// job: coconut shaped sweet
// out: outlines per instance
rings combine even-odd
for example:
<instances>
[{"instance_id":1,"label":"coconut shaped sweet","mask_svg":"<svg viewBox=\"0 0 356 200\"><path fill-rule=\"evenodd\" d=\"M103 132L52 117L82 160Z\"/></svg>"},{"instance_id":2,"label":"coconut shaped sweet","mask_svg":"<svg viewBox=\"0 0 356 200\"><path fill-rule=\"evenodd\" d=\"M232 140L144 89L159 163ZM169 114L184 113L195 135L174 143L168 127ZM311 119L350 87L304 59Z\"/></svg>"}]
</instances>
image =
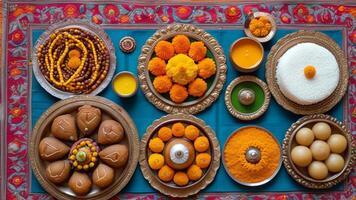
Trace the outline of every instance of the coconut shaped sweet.
<instances>
[{"instance_id":1,"label":"coconut shaped sweet","mask_svg":"<svg viewBox=\"0 0 356 200\"><path fill-rule=\"evenodd\" d=\"M94 184L100 188L105 188L110 185L113 181L115 172L114 173L114 169L105 164L101 163L100 163L94 171L92 175L92 179Z\"/></svg>"},{"instance_id":2,"label":"coconut shaped sweet","mask_svg":"<svg viewBox=\"0 0 356 200\"><path fill-rule=\"evenodd\" d=\"M41 159L48 161L52 161L57 160L63 157L69 152L70 148L62 142L59 140L53 137L44 137L39 144L39 152Z\"/></svg>"},{"instance_id":3,"label":"coconut shaped sweet","mask_svg":"<svg viewBox=\"0 0 356 200\"><path fill-rule=\"evenodd\" d=\"M101 160L107 164L112 167L117 168L121 167L125 165L128 159L128 149L126 145L116 144L107 147L100 151L99 156Z\"/></svg>"},{"instance_id":4,"label":"coconut shaped sweet","mask_svg":"<svg viewBox=\"0 0 356 200\"><path fill-rule=\"evenodd\" d=\"M77 135L77 131L75 123L75 118L70 114L66 114L56 117L54 120L51 127L51 132L55 137L59 139L72 141L76 141L78 137Z\"/></svg>"},{"instance_id":5,"label":"coconut shaped sweet","mask_svg":"<svg viewBox=\"0 0 356 200\"><path fill-rule=\"evenodd\" d=\"M88 177L87 173L74 172L70 179L69 180L68 185L73 192L78 195L83 195L87 194L90 190L92 185L92 183L89 176Z\"/></svg>"},{"instance_id":6,"label":"coconut shaped sweet","mask_svg":"<svg viewBox=\"0 0 356 200\"><path fill-rule=\"evenodd\" d=\"M67 180L70 174L71 166L69 161L67 160L59 160L61 161L56 161L52 163L49 164L46 169L46 175L48 179L52 182L56 184L60 184Z\"/></svg>"},{"instance_id":7,"label":"coconut shaped sweet","mask_svg":"<svg viewBox=\"0 0 356 200\"><path fill-rule=\"evenodd\" d=\"M101 110L97 108L90 105L85 105L78 108L78 112L76 118L78 127L80 130L85 136L90 135L92 134L97 127L101 121Z\"/></svg>"},{"instance_id":8,"label":"coconut shaped sweet","mask_svg":"<svg viewBox=\"0 0 356 200\"><path fill-rule=\"evenodd\" d=\"M124 130L120 123L114 120L104 120L101 124L98 131L98 143L101 144L105 144L103 145L110 144L119 143L124 137Z\"/></svg>"}]
</instances>

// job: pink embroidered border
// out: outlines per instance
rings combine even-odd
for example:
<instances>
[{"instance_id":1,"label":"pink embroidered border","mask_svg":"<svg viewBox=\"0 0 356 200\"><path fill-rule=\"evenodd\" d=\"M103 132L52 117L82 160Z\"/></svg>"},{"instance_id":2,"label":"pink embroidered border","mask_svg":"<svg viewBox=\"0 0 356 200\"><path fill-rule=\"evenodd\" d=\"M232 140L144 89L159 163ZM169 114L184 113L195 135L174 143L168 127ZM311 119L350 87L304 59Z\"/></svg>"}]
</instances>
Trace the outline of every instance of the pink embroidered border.
<instances>
[{"instance_id":1,"label":"pink embroidered border","mask_svg":"<svg viewBox=\"0 0 356 200\"><path fill-rule=\"evenodd\" d=\"M27 156L27 147L29 128L29 74L29 27L33 24L49 24L68 17L81 18L87 18L98 24L112 25L117 24L166 24L174 22L219 25L241 25L244 20L244 16L249 12L258 10L268 12L275 16L279 25L289 25L298 27L319 26L343 26L346 31L346 49L350 70L350 85L347 100L347 114L346 122L350 124L353 135L356 139L356 34L355 26L356 22L356 6L346 5L324 4L316 2L311 4L289 4L275 3L267 4L259 3L215 2L211 1L207 3L199 2L192 3L188 2L180 3L173 2L155 5L141 1L136 3L114 3L107 4L101 3L70 3L66 2L46 4L36 3L29 1L5 2L3 15L6 19L4 26L3 70L4 88L1 97L5 99L1 101L4 110L2 124L3 132L1 140L1 179L0 199L51 199L47 194L29 194L29 175L30 171ZM344 191L312 194L298 192L284 193L239 193L199 194L197 198L211 199L230 198L234 199L249 198L257 199L316 198L350 199L355 196L356 180L356 172L355 167L348 180ZM157 194L122 194L115 198L135 199L140 198L151 199L164 198Z\"/></svg>"}]
</instances>

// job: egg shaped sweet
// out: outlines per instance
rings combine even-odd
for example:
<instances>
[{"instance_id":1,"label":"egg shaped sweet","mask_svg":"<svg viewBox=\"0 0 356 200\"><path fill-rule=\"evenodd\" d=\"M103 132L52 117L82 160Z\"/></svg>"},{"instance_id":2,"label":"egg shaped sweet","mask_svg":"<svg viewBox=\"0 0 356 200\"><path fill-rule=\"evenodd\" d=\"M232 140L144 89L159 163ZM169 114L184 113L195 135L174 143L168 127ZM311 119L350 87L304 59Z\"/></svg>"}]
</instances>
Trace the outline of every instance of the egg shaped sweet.
<instances>
[{"instance_id":1,"label":"egg shaped sweet","mask_svg":"<svg viewBox=\"0 0 356 200\"><path fill-rule=\"evenodd\" d=\"M333 153L332 152L325 162L326 165L329 171L332 172L336 173L341 171L343 168L345 164L345 160L344 159L341 155Z\"/></svg>"},{"instance_id":2,"label":"egg shaped sweet","mask_svg":"<svg viewBox=\"0 0 356 200\"><path fill-rule=\"evenodd\" d=\"M329 125L327 123L323 122L319 122L315 124L312 128L313 131L316 138L317 139L322 140L326 140L330 137L331 133L331 129Z\"/></svg>"},{"instance_id":3,"label":"egg shaped sweet","mask_svg":"<svg viewBox=\"0 0 356 200\"><path fill-rule=\"evenodd\" d=\"M304 146L297 146L293 148L291 152L291 156L293 163L300 167L305 167L309 165L312 161L312 153L309 148L308 148Z\"/></svg>"},{"instance_id":4,"label":"egg shaped sweet","mask_svg":"<svg viewBox=\"0 0 356 200\"><path fill-rule=\"evenodd\" d=\"M51 128L51 132L56 138L69 141L75 141L78 139L76 126L75 123L75 118L70 114L66 114L58 116L54 119Z\"/></svg>"},{"instance_id":5,"label":"egg shaped sweet","mask_svg":"<svg viewBox=\"0 0 356 200\"><path fill-rule=\"evenodd\" d=\"M100 188L105 188L108 186L113 182L115 173L113 169L107 165L102 163L101 162L93 172L92 177L93 183Z\"/></svg>"},{"instance_id":6,"label":"egg shaped sweet","mask_svg":"<svg viewBox=\"0 0 356 200\"><path fill-rule=\"evenodd\" d=\"M332 134L328 140L327 143L329 144L331 151L331 152L336 153L341 153L345 151L347 147L347 141L345 137L343 135L339 134Z\"/></svg>"},{"instance_id":7,"label":"egg shaped sweet","mask_svg":"<svg viewBox=\"0 0 356 200\"><path fill-rule=\"evenodd\" d=\"M300 129L296 134L296 139L297 143L304 146L308 146L312 144L314 140L314 134L312 130L306 127L304 127Z\"/></svg>"},{"instance_id":8,"label":"egg shaped sweet","mask_svg":"<svg viewBox=\"0 0 356 200\"><path fill-rule=\"evenodd\" d=\"M318 161L313 161L308 167L308 172L311 177L315 179L321 180L326 178L328 174L328 169L326 165L322 162Z\"/></svg>"},{"instance_id":9,"label":"egg shaped sweet","mask_svg":"<svg viewBox=\"0 0 356 200\"><path fill-rule=\"evenodd\" d=\"M83 195L87 194L90 190L92 185L92 183L87 173L82 173L75 171L69 180L68 185L73 192L78 195Z\"/></svg>"},{"instance_id":10,"label":"egg shaped sweet","mask_svg":"<svg viewBox=\"0 0 356 200\"><path fill-rule=\"evenodd\" d=\"M52 161L57 160L63 157L69 152L70 148L65 144L59 140L53 137L46 137L42 139L39 144L39 152L41 159L48 161Z\"/></svg>"},{"instance_id":11,"label":"egg shaped sweet","mask_svg":"<svg viewBox=\"0 0 356 200\"><path fill-rule=\"evenodd\" d=\"M124 137L124 130L121 124L118 122L114 120L104 120L100 125L98 131L98 143L106 145L107 144L119 143Z\"/></svg>"},{"instance_id":12,"label":"egg shaped sweet","mask_svg":"<svg viewBox=\"0 0 356 200\"><path fill-rule=\"evenodd\" d=\"M97 108L90 105L84 105L80 107L79 106L78 111L77 116L76 116L78 128L80 129L81 133L82 133L87 136L88 135L92 134L97 127L101 121L101 110Z\"/></svg>"},{"instance_id":13,"label":"egg shaped sweet","mask_svg":"<svg viewBox=\"0 0 356 200\"><path fill-rule=\"evenodd\" d=\"M116 144L114 145L112 145L105 148L101 151L99 152L99 156L101 160L107 164L112 167L117 168L121 167L125 165L128 159L129 153L128 149L126 145Z\"/></svg>"},{"instance_id":14,"label":"egg shaped sweet","mask_svg":"<svg viewBox=\"0 0 356 200\"><path fill-rule=\"evenodd\" d=\"M46 177L52 182L56 184L60 184L67 180L70 174L71 166L69 161L67 160L59 160L61 161L56 161L52 163L49 164L46 169Z\"/></svg>"},{"instance_id":15,"label":"egg shaped sweet","mask_svg":"<svg viewBox=\"0 0 356 200\"><path fill-rule=\"evenodd\" d=\"M314 159L320 161L327 159L330 153L330 149L329 145L325 142L321 140L315 140L310 147L312 154Z\"/></svg>"}]
</instances>

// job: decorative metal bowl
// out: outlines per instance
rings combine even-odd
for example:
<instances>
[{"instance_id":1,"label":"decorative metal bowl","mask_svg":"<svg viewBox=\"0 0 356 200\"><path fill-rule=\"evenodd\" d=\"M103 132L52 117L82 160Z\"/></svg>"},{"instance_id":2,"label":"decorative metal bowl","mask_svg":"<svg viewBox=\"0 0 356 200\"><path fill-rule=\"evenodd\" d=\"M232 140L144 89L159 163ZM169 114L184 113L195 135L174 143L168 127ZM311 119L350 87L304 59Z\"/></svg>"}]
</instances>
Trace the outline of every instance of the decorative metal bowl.
<instances>
[{"instance_id":1,"label":"decorative metal bowl","mask_svg":"<svg viewBox=\"0 0 356 200\"><path fill-rule=\"evenodd\" d=\"M152 187L158 190L162 193L174 197L178 197L183 198L197 193L208 185L213 181L218 169L220 166L220 149L219 142L215 135L214 131L200 119L188 114L178 113L180 114L171 114L163 117L153 122L151 126L148 127L141 141L140 150L140 156L139 160L142 173L144 177L148 180ZM211 162L208 168L203 170L203 176L197 181L188 183L188 185L184 186L178 186L173 183L161 181L158 177L157 172L155 172L149 167L148 162L148 158L149 154L148 145L150 139L155 136L159 129L164 126L171 125L176 122L180 122L184 124L194 125L199 129L202 134L208 138L210 143L210 147L209 151L211 155ZM169 142L175 142L171 138Z\"/></svg>"},{"instance_id":2,"label":"decorative metal bowl","mask_svg":"<svg viewBox=\"0 0 356 200\"><path fill-rule=\"evenodd\" d=\"M150 37L142 48L141 54L138 60L138 74L142 90L148 100L159 109L168 113L180 113L195 114L200 112L211 105L218 97L222 89L226 79L226 70L227 72L226 59L223 50L216 39L204 30L189 24L172 24L155 32L152 37ZM211 85L202 97L189 101L178 104L160 94L154 89L148 68L148 63L154 53L154 48L159 41L170 39L179 34L185 35L191 39L203 41L205 45L212 54L216 64L216 73L213 81Z\"/></svg>"},{"instance_id":3,"label":"decorative metal bowl","mask_svg":"<svg viewBox=\"0 0 356 200\"><path fill-rule=\"evenodd\" d=\"M127 184L133 175L138 162L139 152L139 140L137 130L133 121L123 108L112 102L102 97L94 96L83 96L82 95L60 101L51 106L48 110L41 115L32 131L29 147L29 156L32 169L37 179L43 188L55 198L64 200L75 199L89 199L93 200L98 199L109 199L121 191ZM125 166L121 168L115 168L115 175L113 183L104 189L100 189L93 184L90 192L84 196L78 196L70 189L67 183L61 185L57 185L51 182L46 176L46 168L49 163L41 159L39 153L39 144L42 139L43 138L51 135L50 131L52 122L57 116L74 112L82 105L90 105L100 109L102 113L102 118L111 118L116 121L120 122L125 132L125 138L119 143L127 145L129 152L129 157ZM97 138L97 134L95 133L90 137L95 139Z\"/></svg>"},{"instance_id":4,"label":"decorative metal bowl","mask_svg":"<svg viewBox=\"0 0 356 200\"><path fill-rule=\"evenodd\" d=\"M271 14L264 12L256 12L249 14L246 18L244 25L244 31L247 36L255 39L262 43L264 43L270 41L274 36L277 30L277 25L274 18ZM249 24L252 19L255 18L261 17L262 16L267 17L267 18L270 22L272 26L270 31L267 36L262 37L258 37L252 34L250 30L249 29Z\"/></svg>"},{"instance_id":5,"label":"decorative metal bowl","mask_svg":"<svg viewBox=\"0 0 356 200\"><path fill-rule=\"evenodd\" d=\"M296 114L305 115L324 113L328 111L336 105L342 98L347 91L348 79L349 75L348 69L347 60L343 52L336 42L326 35L320 32L308 31L299 31L287 35L281 39L272 47L267 59L266 66L266 74L265 74L268 86L277 103L285 109L290 111ZM340 69L340 79L338 85L332 94L324 100L314 104L308 105L301 105L296 103L284 96L279 87L277 82L276 75L276 70L278 61L283 54L290 48L300 43L304 43L306 42L314 43L322 46L330 51L335 57L337 61L338 65Z\"/></svg>"},{"instance_id":6,"label":"decorative metal bowl","mask_svg":"<svg viewBox=\"0 0 356 200\"><path fill-rule=\"evenodd\" d=\"M108 35L105 32L99 25L92 23L87 20L81 19L67 19L67 20L50 25L44 33L40 36L35 45L32 51L32 68L36 79L41 86L43 88L50 94L60 99L65 99L72 96L75 96L76 94L60 90L56 88L50 83L46 79L42 73L38 61L37 54L37 50L39 46L44 44L48 40L52 33L61 29L72 28L79 28L99 37L105 44L110 56L110 63L109 70L105 78L96 89L92 91L89 95L95 96L107 87L111 80L114 74L116 66L116 61L115 50L112 42Z\"/></svg>"},{"instance_id":7,"label":"decorative metal bowl","mask_svg":"<svg viewBox=\"0 0 356 200\"><path fill-rule=\"evenodd\" d=\"M355 164L356 154L356 147L353 141L353 138L350 132L347 128L346 125L339 121L335 118L331 116L322 114L317 114L300 118L297 122L293 123L286 133L283 143L283 152L282 150L284 166L289 174L295 181L304 186L309 188L316 189L326 189L331 187L343 181L348 176ZM339 172L331 175L329 173L328 177L322 180L313 179L308 175L306 170L302 168L296 166L291 159L291 149L297 145L295 139L295 135L302 127L306 127L311 128L316 122L324 122L330 125L333 134L335 133L343 135L347 140L347 148L342 155L345 161L345 165L343 169Z\"/></svg>"}]
</instances>

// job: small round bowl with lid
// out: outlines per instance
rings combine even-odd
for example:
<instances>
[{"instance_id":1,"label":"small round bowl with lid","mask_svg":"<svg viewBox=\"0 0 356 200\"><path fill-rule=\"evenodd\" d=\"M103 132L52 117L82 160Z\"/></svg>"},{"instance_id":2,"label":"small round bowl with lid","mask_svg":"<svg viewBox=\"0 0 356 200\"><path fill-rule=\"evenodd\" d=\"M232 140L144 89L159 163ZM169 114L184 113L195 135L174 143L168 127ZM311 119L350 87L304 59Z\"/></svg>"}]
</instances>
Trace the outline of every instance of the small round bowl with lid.
<instances>
[{"instance_id":1,"label":"small round bowl with lid","mask_svg":"<svg viewBox=\"0 0 356 200\"><path fill-rule=\"evenodd\" d=\"M262 43L264 43L270 41L274 36L277 30L277 26L275 20L271 14L264 12L253 12L255 13L250 13L246 18L244 25L244 31L246 35L247 36L255 39ZM267 35L263 36L257 36L251 32L250 25L251 21L254 19L260 20L259 19L262 17L267 21L269 22L270 29Z\"/></svg>"}]
</instances>

